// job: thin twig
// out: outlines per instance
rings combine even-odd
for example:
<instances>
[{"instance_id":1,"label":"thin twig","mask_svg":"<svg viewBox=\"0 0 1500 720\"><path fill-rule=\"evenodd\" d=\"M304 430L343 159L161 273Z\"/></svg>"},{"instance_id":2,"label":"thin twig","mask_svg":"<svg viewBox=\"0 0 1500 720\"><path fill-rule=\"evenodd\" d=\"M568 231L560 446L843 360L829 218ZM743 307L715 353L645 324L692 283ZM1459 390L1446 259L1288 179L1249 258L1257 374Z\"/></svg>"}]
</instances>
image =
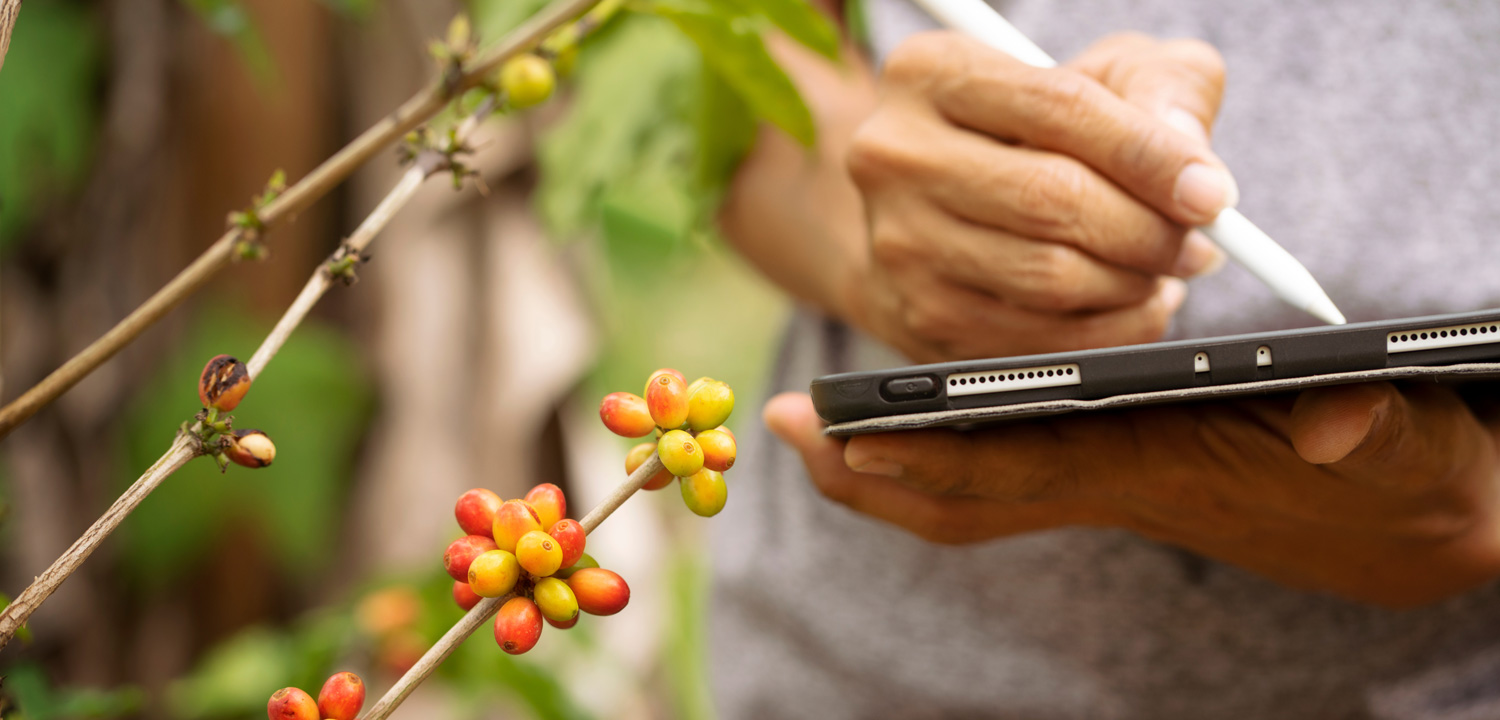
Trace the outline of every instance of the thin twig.
<instances>
[{"instance_id":1,"label":"thin twig","mask_svg":"<svg viewBox=\"0 0 1500 720\"><path fill-rule=\"evenodd\" d=\"M3 69L4 59L7 53L13 28L18 18L22 0L0 0L0 69Z\"/></svg>"},{"instance_id":2,"label":"thin twig","mask_svg":"<svg viewBox=\"0 0 1500 720\"><path fill-rule=\"evenodd\" d=\"M514 595L484 599L467 613L448 631L390 688L361 720L385 720L410 694L419 685L428 678L453 651L498 610L501 605ZM654 454L580 521L587 534L591 534L607 518L663 468L658 455Z\"/></svg>"},{"instance_id":3,"label":"thin twig","mask_svg":"<svg viewBox=\"0 0 1500 720\"><path fill-rule=\"evenodd\" d=\"M48 596L56 590L141 501L166 478L203 451L191 431L180 434L167 452L59 559L0 614L0 649L4 648L16 631ZM356 258L415 193L423 181L449 166L451 159L435 151L425 151L397 184L366 218L335 255L352 251ZM262 371L335 280L326 263L320 264L303 290L264 340L247 365L253 380ZM455 141L460 145L496 107L494 97L489 97L465 119L456 132Z\"/></svg>"},{"instance_id":4,"label":"thin twig","mask_svg":"<svg viewBox=\"0 0 1500 720\"><path fill-rule=\"evenodd\" d=\"M442 110L451 99L478 85L509 58L534 46L551 31L593 7L600 0L556 0L504 37L495 47L468 65L451 80L440 78L329 158L258 212L260 223L267 228L302 211L331 190L369 158ZM231 260L237 243L246 238L245 230L235 227L224 234L197 259L110 330L19 397L0 410L0 438L76 384L207 282ZM18 0L0 0L6 10Z\"/></svg>"},{"instance_id":5,"label":"thin twig","mask_svg":"<svg viewBox=\"0 0 1500 720\"><path fill-rule=\"evenodd\" d=\"M4 647L32 613L43 602L69 577L145 498L170 475L201 453L200 446L190 432L181 431L166 453L121 495L111 506L74 544L7 607L0 614L0 648Z\"/></svg>"}]
</instances>

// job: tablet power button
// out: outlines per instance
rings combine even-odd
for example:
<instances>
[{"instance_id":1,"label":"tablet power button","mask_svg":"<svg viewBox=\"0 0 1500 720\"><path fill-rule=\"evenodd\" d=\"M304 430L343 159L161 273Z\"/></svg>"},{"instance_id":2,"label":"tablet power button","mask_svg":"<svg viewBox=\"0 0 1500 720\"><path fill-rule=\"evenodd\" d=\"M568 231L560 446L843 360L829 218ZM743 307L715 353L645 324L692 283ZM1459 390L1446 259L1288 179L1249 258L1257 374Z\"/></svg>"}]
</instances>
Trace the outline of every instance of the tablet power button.
<instances>
[{"instance_id":1,"label":"tablet power button","mask_svg":"<svg viewBox=\"0 0 1500 720\"><path fill-rule=\"evenodd\" d=\"M887 381L883 387L883 393L889 401L904 401L933 398L937 395L938 388L933 376L914 376L910 377L895 378Z\"/></svg>"}]
</instances>

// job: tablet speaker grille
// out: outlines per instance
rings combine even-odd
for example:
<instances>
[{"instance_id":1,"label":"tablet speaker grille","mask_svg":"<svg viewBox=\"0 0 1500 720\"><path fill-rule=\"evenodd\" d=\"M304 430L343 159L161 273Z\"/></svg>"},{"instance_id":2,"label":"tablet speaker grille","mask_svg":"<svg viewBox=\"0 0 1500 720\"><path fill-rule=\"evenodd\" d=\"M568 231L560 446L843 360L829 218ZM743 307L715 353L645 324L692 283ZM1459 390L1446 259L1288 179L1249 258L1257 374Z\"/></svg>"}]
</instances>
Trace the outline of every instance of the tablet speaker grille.
<instances>
[{"instance_id":1,"label":"tablet speaker grille","mask_svg":"<svg viewBox=\"0 0 1500 720\"><path fill-rule=\"evenodd\" d=\"M1040 388L1076 385L1081 383L1081 374L1078 364L1057 365L950 374L946 379L948 396L972 395L1015 391Z\"/></svg>"},{"instance_id":2,"label":"tablet speaker grille","mask_svg":"<svg viewBox=\"0 0 1500 720\"><path fill-rule=\"evenodd\" d=\"M1387 343L1388 353L1397 353L1495 343L1500 342L1500 322L1483 323L1393 332L1388 334Z\"/></svg>"}]
</instances>

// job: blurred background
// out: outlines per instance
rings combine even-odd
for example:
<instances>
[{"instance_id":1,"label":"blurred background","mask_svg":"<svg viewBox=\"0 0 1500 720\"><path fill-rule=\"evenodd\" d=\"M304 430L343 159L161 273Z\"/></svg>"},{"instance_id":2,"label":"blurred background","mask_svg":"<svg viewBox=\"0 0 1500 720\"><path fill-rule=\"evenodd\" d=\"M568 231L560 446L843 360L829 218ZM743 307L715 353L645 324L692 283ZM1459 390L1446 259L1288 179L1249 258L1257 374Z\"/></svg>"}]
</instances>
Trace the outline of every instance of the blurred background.
<instances>
[{"instance_id":1,"label":"blurred background","mask_svg":"<svg viewBox=\"0 0 1500 720\"><path fill-rule=\"evenodd\" d=\"M238 427L264 428L279 444L276 464L258 472L197 460L168 480L33 617L26 636L0 652L0 715L7 718L261 718L270 692L292 684L314 693L333 670L355 670L367 680L370 704L459 616L440 558L458 531L451 504L471 486L516 498L540 481L561 484L576 518L622 479L626 442L597 421L597 399L614 389L639 392L650 370L665 366L730 382L739 398L732 429L757 422L761 388L786 310L784 301L714 237L711 217L727 176L764 119L812 143L807 111L760 43L773 22L734 0L632 5L587 44L557 98L533 112L492 119L474 145L483 187L431 181L377 241L355 287L331 291L234 412ZM482 41L492 41L541 5L537 0L26 0L0 75L0 398L10 401L118 321L201 252L280 168L294 181L436 76L428 48L458 12L468 12ZM237 263L113 360L0 442L0 590L13 596L53 560L168 446L179 425L197 410L196 379L205 360L219 352L247 358L314 269L392 185L401 171L393 150L268 238L269 260ZM703 658L707 521L686 511L674 487L634 499L590 537L589 552L632 584L627 611L545 634L536 650L515 659L498 650L486 625L396 715L404 718L708 717ZM814 18L793 19L790 34L824 50L837 36ZM687 32L672 9L705 14L710 32Z\"/></svg>"}]
</instances>

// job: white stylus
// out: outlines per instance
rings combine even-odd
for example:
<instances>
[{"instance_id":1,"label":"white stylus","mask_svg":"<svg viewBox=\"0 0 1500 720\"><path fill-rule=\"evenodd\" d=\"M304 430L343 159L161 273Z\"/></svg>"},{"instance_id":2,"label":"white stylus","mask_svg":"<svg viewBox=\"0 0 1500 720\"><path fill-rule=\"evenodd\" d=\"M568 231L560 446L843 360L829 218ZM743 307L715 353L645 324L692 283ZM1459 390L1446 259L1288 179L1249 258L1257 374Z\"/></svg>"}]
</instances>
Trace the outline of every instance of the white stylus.
<instances>
[{"instance_id":1,"label":"white stylus","mask_svg":"<svg viewBox=\"0 0 1500 720\"><path fill-rule=\"evenodd\" d=\"M1222 211L1214 221L1200 229L1225 251L1227 255L1250 271L1286 302L1330 324L1345 324L1346 320L1309 271L1289 253L1235 209L1229 208ZM965 33L1028 64L1039 67L1055 67L1057 62L982 0L913 0L942 24Z\"/></svg>"}]
</instances>

